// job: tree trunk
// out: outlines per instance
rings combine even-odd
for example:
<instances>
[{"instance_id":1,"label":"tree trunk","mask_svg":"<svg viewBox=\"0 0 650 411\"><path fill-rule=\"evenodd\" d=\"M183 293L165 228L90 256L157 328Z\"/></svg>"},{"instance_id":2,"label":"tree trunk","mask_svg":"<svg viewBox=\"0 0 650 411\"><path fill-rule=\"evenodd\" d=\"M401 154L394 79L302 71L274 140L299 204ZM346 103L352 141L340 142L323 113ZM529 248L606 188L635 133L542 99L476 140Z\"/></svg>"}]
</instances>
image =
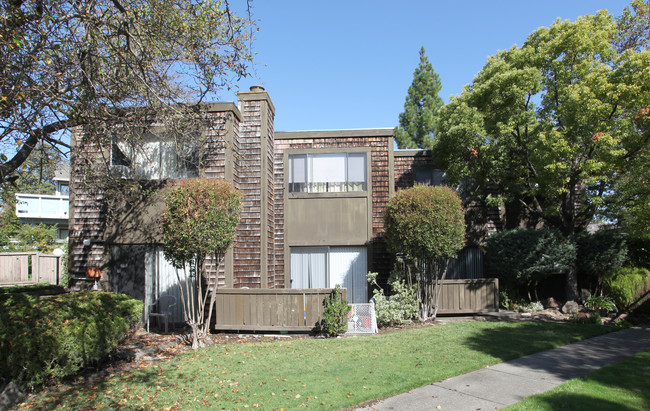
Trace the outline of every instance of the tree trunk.
<instances>
[{"instance_id":1,"label":"tree trunk","mask_svg":"<svg viewBox=\"0 0 650 411\"><path fill-rule=\"evenodd\" d=\"M206 335L210 333L210 326L212 314L215 305L216 299L216 291L218 287L218 270L221 264L223 258L223 254L216 254L216 252L213 256L215 260L217 268L217 275L212 285L206 273L206 298L208 293L210 294L210 301L208 307L208 313L206 321L204 325L204 331Z\"/></svg>"},{"instance_id":2,"label":"tree trunk","mask_svg":"<svg viewBox=\"0 0 650 411\"><path fill-rule=\"evenodd\" d=\"M577 271L577 266L576 261L573 261L567 273L566 285L565 292L567 301L578 301Z\"/></svg>"},{"instance_id":3,"label":"tree trunk","mask_svg":"<svg viewBox=\"0 0 650 411\"><path fill-rule=\"evenodd\" d=\"M448 269L449 263L449 259L445 258L443 263L443 267L444 266L442 275L439 278L438 274L439 270L436 264L435 270L436 268L435 278L436 276L435 285L436 283L435 297L433 318L434 322L436 319L439 306L439 302L442 285L446 276Z\"/></svg>"}]
</instances>

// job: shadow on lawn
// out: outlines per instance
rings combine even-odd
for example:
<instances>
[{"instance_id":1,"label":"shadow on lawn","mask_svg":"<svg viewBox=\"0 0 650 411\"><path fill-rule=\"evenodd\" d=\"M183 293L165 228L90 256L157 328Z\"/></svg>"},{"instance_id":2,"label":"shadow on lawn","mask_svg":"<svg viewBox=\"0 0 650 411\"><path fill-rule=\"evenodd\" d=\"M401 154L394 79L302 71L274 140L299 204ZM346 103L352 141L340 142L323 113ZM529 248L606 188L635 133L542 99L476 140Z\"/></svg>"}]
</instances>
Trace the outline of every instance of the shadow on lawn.
<instances>
[{"instance_id":1,"label":"shadow on lawn","mask_svg":"<svg viewBox=\"0 0 650 411\"><path fill-rule=\"evenodd\" d=\"M587 324L555 323L529 322L520 322L514 324L510 323L506 326L486 329L467 338L466 344L474 350L488 354L501 361L506 361L526 355L554 348L584 339L596 336L607 332L607 329L599 325Z\"/></svg>"}]
</instances>

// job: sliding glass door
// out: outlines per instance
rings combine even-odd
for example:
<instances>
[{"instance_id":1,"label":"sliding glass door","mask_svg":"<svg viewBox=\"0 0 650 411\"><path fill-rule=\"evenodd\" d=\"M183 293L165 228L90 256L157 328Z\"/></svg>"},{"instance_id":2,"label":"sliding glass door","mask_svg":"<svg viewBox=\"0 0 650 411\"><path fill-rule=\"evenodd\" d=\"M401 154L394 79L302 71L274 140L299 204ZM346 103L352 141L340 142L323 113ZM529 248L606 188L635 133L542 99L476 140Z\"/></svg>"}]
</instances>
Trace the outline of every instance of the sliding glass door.
<instances>
[{"instance_id":1,"label":"sliding glass door","mask_svg":"<svg viewBox=\"0 0 650 411\"><path fill-rule=\"evenodd\" d=\"M333 288L337 283L348 290L348 302L355 303L367 302L367 283L366 279L367 269L367 252L365 247L291 247L291 288Z\"/></svg>"}]
</instances>

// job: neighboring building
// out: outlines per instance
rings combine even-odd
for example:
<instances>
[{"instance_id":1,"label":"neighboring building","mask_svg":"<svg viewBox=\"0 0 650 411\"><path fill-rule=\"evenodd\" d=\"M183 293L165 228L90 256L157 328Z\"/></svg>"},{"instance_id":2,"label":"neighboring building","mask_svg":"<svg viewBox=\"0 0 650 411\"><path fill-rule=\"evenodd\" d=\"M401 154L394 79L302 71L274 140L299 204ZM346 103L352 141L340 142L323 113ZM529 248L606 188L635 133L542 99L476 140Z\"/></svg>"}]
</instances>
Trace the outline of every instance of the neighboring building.
<instances>
[{"instance_id":1,"label":"neighboring building","mask_svg":"<svg viewBox=\"0 0 650 411\"><path fill-rule=\"evenodd\" d=\"M91 268L100 268L103 287L149 301L178 286L174 271L164 258L160 245L161 237L158 219L162 209L162 201L154 195L142 198L136 203L113 204L103 190L88 183L84 167L107 158L111 159L113 171L125 177L156 181L149 184L160 184L163 180L201 175L229 180L243 195L243 211L234 242L219 272L210 260L205 266L222 288L325 288L340 284L347 289L350 302L368 302L366 272L375 270L385 279L392 267L392 257L386 250L384 239L384 215L390 195L397 189L411 186L416 182L439 185L444 175L434 167L429 152L422 150L393 151L393 129L274 132L275 108L267 92L256 85L250 91L238 93L239 107L232 103L216 103L206 106L206 114L217 124L209 130L201 131L208 137L203 147L185 147L183 160L167 150L164 142L153 133L147 137L141 147L128 147L119 141L106 146L84 140L81 129L72 133L73 157L69 272L77 282L84 282ZM202 167L191 165L201 151ZM107 218L107 209L117 218Z\"/></svg>"},{"instance_id":2,"label":"neighboring building","mask_svg":"<svg viewBox=\"0 0 650 411\"><path fill-rule=\"evenodd\" d=\"M19 219L19 223L32 224L44 224L57 226L56 241L68 241L68 224L70 207L69 202L70 186L69 188L70 168L68 164L58 164L55 169L54 181L56 190L54 195L32 194L16 193L16 215Z\"/></svg>"}]
</instances>

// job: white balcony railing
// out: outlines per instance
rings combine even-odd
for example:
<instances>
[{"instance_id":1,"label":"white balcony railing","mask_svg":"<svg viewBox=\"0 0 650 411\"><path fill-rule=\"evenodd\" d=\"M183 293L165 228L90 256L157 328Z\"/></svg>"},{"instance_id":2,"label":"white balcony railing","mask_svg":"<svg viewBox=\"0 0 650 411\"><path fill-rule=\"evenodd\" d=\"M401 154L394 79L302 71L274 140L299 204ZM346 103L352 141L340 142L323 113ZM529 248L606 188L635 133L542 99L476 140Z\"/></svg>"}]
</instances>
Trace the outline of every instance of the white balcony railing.
<instances>
[{"instance_id":1,"label":"white balcony railing","mask_svg":"<svg viewBox=\"0 0 650 411\"><path fill-rule=\"evenodd\" d=\"M16 215L21 219L63 219L67 220L69 217L69 196L42 195L36 194L16 194L17 203L16 204Z\"/></svg>"}]
</instances>

